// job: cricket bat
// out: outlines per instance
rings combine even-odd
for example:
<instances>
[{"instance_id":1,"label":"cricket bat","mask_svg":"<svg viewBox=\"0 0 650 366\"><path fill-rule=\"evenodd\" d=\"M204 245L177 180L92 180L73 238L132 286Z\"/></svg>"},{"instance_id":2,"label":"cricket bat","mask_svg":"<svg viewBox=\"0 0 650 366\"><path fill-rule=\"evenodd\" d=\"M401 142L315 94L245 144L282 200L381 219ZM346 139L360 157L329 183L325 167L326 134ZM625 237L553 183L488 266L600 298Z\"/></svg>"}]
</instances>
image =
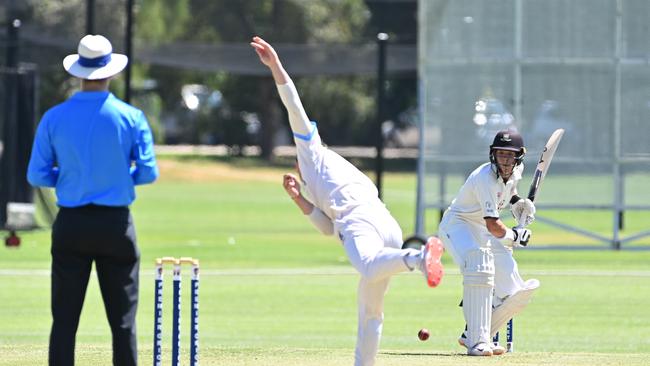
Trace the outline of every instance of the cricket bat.
<instances>
[{"instance_id":1,"label":"cricket bat","mask_svg":"<svg viewBox=\"0 0 650 366\"><path fill-rule=\"evenodd\" d=\"M534 202L542 183L549 168L551 162L561 139L564 133L564 129L556 129L553 133L545 145L542 152L534 173L528 195L528 199Z\"/></svg>"}]
</instances>

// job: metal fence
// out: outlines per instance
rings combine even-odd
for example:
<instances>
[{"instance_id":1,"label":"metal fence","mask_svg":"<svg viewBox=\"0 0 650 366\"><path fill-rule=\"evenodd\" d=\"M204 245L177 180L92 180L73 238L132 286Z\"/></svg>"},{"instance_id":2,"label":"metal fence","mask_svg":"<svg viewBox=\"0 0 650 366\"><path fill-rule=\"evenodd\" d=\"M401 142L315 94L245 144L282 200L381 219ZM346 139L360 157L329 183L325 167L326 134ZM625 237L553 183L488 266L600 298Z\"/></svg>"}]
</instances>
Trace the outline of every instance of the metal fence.
<instances>
[{"instance_id":1,"label":"metal fence","mask_svg":"<svg viewBox=\"0 0 650 366\"><path fill-rule=\"evenodd\" d=\"M427 210L445 210L469 171L488 159L488 148L495 133L503 128L516 128L521 132L529 149L526 161L528 173L533 169L544 142L556 128L564 128L566 132L540 196L538 220L562 228L615 248L649 235L650 231L622 235L624 212L650 209L650 197L638 188L650 186L650 88L650 42L650 2L641 0L420 0L419 5L419 92L421 123L420 159L418 165L418 192L416 232L424 236ZM550 210L582 210L612 212L611 228L583 228L578 220L553 220L544 215Z\"/></svg>"}]
</instances>

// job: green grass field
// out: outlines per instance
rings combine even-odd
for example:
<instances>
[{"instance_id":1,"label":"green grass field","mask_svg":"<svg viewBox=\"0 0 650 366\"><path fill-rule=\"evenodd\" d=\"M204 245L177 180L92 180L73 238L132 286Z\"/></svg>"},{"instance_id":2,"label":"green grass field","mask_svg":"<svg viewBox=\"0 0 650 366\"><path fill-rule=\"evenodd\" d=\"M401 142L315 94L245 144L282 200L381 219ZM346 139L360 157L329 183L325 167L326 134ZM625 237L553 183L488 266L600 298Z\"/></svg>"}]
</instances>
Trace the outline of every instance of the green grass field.
<instances>
[{"instance_id":1,"label":"green grass field","mask_svg":"<svg viewBox=\"0 0 650 366\"><path fill-rule=\"evenodd\" d=\"M138 199L133 209L142 255L140 306L138 314L140 364L151 364L153 329L153 260L160 256L193 256L201 259L200 360L202 365L352 365L356 328L356 275L346 260L340 244L333 238L319 235L285 195L280 184L284 169L262 168L255 164L161 159L162 175L158 183L138 189ZM515 353L489 359L468 359L455 341L464 324L458 303L462 292L459 272L447 254L443 258L448 273L439 288L428 289L419 274L396 275L386 298L384 334L377 365L646 365L650 356L650 319L645 313L650 307L650 251L519 250L516 254L524 278L536 277L543 283L530 306L515 321ZM49 308L49 230L23 234L23 245L18 249L0 249L0 365L46 365L50 317ZM79 365L110 365L110 334L97 284L92 278L77 337L77 360ZM408 235L413 232L415 179L412 174L393 173L386 176L384 199ZM532 243L568 244L593 242L534 222ZM539 212L578 221L604 232L611 229L611 213ZM171 276L166 277L164 364L170 363ZM184 278L183 363L188 364L189 280ZM629 232L647 227L650 215L639 212L629 216ZM432 332L428 342L420 342L415 334L424 326ZM426 225L431 231L435 230L434 214ZM648 247L648 239L641 239L635 246Z\"/></svg>"}]
</instances>

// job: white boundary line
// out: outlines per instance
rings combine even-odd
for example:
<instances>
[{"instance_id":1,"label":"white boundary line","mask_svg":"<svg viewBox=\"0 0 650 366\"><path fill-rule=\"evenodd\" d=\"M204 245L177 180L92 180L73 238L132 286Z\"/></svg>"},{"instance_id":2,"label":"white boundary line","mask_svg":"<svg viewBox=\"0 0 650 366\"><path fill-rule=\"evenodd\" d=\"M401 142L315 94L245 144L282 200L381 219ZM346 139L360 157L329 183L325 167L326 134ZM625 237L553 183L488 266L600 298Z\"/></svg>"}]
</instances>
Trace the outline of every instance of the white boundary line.
<instances>
[{"instance_id":1,"label":"white boundary line","mask_svg":"<svg viewBox=\"0 0 650 366\"><path fill-rule=\"evenodd\" d=\"M357 275L357 272L351 268L325 267L323 268L259 268L245 269L201 270L201 276L296 276L300 275L307 276L327 276L350 275ZM552 276L569 277L573 276L592 277L650 277L650 270L599 271L587 270L579 270L529 270L521 272L525 276L535 275L544 276ZM36 269L0 269L0 276L50 276L50 270ZM460 275L458 268L444 270L446 275ZM141 271L141 275L145 276L154 275L153 270L145 269Z\"/></svg>"}]
</instances>

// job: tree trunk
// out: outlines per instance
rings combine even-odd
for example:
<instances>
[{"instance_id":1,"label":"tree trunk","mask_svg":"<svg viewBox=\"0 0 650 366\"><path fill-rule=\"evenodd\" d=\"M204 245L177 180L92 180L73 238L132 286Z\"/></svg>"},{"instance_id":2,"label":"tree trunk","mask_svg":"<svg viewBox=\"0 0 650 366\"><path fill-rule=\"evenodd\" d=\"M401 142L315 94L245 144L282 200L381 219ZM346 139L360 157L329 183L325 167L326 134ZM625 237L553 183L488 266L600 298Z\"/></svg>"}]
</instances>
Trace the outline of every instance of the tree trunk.
<instances>
[{"instance_id":1,"label":"tree trunk","mask_svg":"<svg viewBox=\"0 0 650 366\"><path fill-rule=\"evenodd\" d=\"M278 99L277 92L273 78L267 82L263 82L260 87L260 93L262 104L261 111L261 157L269 161L272 157L272 153L275 146L275 140L276 134L282 123L282 113L281 108L278 104ZM273 0L271 13L273 25L271 34L270 35L272 39L279 38L283 32L281 21L286 6L285 1Z\"/></svg>"},{"instance_id":2,"label":"tree trunk","mask_svg":"<svg viewBox=\"0 0 650 366\"><path fill-rule=\"evenodd\" d=\"M263 103L260 108L261 114L261 139L260 143L261 151L261 156L266 160L270 160L275 146L275 140L277 131L279 130L283 121L283 113L278 101L277 93L274 81L271 79L260 84L260 99Z\"/></svg>"}]
</instances>

